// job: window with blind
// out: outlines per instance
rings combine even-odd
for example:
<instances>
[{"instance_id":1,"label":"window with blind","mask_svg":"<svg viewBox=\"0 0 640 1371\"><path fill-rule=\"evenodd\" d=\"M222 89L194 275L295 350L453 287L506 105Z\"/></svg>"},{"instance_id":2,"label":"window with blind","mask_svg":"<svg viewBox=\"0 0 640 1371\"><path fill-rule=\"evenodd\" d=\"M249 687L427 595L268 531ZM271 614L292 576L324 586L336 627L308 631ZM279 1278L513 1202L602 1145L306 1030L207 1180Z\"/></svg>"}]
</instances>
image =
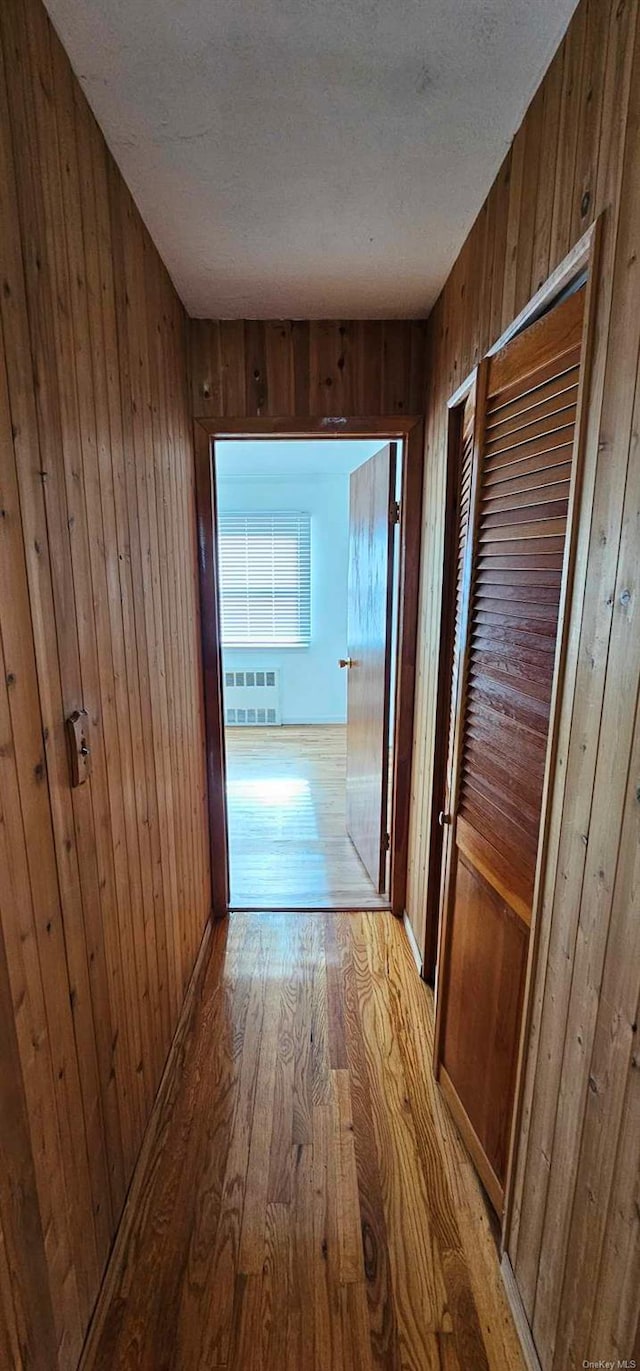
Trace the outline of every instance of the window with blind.
<instances>
[{"instance_id":1,"label":"window with blind","mask_svg":"<svg viewBox=\"0 0 640 1371\"><path fill-rule=\"evenodd\" d=\"M310 545L310 515L303 513L267 513L220 513L218 521L218 538L222 632L222 647L307 647L311 636Z\"/></svg>"}]
</instances>

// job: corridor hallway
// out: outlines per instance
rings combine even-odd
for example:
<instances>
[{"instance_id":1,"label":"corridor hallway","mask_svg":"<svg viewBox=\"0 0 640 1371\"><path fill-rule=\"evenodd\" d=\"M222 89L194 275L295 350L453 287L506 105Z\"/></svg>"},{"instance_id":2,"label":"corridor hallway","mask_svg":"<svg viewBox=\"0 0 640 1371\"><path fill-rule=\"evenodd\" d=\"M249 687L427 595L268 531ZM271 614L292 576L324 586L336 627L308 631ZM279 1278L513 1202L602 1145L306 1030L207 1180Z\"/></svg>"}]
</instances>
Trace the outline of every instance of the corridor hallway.
<instances>
[{"instance_id":1,"label":"corridor hallway","mask_svg":"<svg viewBox=\"0 0 640 1371\"><path fill-rule=\"evenodd\" d=\"M234 913L212 929L209 963L201 974L160 1092L83 1362L84 1371L112 1371L134 1367L151 1371L203 1371L225 1366L232 1371L370 1371L377 1367L432 1371L520 1371L524 1366L499 1274L497 1251L479 1184L428 1069L432 1048L432 995L416 974L403 927L387 913L287 914Z\"/></svg>"}]
</instances>

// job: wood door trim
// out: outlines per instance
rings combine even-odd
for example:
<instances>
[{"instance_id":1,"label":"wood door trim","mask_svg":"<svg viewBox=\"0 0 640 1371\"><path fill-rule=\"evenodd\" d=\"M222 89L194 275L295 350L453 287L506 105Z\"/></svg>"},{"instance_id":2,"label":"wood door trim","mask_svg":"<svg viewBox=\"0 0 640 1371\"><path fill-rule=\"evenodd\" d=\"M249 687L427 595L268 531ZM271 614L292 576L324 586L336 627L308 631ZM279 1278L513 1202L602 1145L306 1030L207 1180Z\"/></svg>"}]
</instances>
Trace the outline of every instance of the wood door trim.
<instances>
[{"instance_id":1,"label":"wood door trim","mask_svg":"<svg viewBox=\"0 0 640 1371\"><path fill-rule=\"evenodd\" d=\"M513 1113L505 1182L502 1247L504 1253L509 1242L513 1213L516 1154L524 1101L526 1055L533 1007L533 989L538 950L544 873L549 846L551 815L550 792L556 765L560 708L569 634L569 608L574 579L580 503L587 425L585 421L590 385L598 288L598 270L604 215L603 211L568 258L573 260L579 247L583 253L586 244L586 256L581 256L575 271L582 265L588 269L582 331L579 388L574 434L569 502L566 522L565 543L557 626L556 644L541 809L540 829L531 913L529 945L526 965L520 1038L517 1056ZM554 276L558 276L564 266L562 262ZM590 517L590 510L585 510L582 517Z\"/></svg>"},{"instance_id":2,"label":"wood door trim","mask_svg":"<svg viewBox=\"0 0 640 1371\"><path fill-rule=\"evenodd\" d=\"M542 1371L527 1315L511 1263L507 1254L503 1253L501 1260L501 1274L507 1297L526 1363L529 1371Z\"/></svg>"},{"instance_id":3,"label":"wood door trim","mask_svg":"<svg viewBox=\"0 0 640 1371\"><path fill-rule=\"evenodd\" d=\"M198 422L194 425L196 516L200 602L200 619L205 717L206 761L212 913L216 918L229 909L229 863L226 806L226 760L223 716L222 663L219 626L220 622L217 565L215 550L216 498L211 455L211 440L205 429Z\"/></svg>"},{"instance_id":4,"label":"wood door trim","mask_svg":"<svg viewBox=\"0 0 640 1371\"><path fill-rule=\"evenodd\" d=\"M447 826L443 850L441 891L442 895L442 914L439 922L437 963L442 966L444 954L448 949L451 921L450 916L454 893L451 887L451 868L456 839L458 798L461 766L461 738L468 670L469 646L471 614L473 561L476 543L479 502L480 455L484 434L485 403L488 379L488 362L485 358L476 370L472 468L468 526L464 556L461 598L461 647L455 699L450 705L455 723L452 762L452 782L449 800L449 810L452 820ZM446 1013L447 990L436 983L433 1059L436 1079L440 1074ZM449 606L447 611L455 617L455 606Z\"/></svg>"},{"instance_id":5,"label":"wood door trim","mask_svg":"<svg viewBox=\"0 0 640 1371\"><path fill-rule=\"evenodd\" d=\"M593 271L593 263L600 239L604 210L593 222L561 262L489 349L485 355L490 358L503 349L516 335L524 330L544 310L551 307L560 295L575 281L582 271ZM477 372L477 365L463 380L447 401L447 409L456 409L463 403L470 391Z\"/></svg>"},{"instance_id":6,"label":"wood door trim","mask_svg":"<svg viewBox=\"0 0 640 1371\"><path fill-rule=\"evenodd\" d=\"M434 801L431 808L427 880L426 925L423 974L428 983L435 986L440 921L439 916L445 847L444 832L439 820L440 811L444 809L447 775L452 674L454 662L454 634L456 605L459 466L465 402L477 386L477 365L455 393L448 405L447 452L445 482L445 530L451 530L452 536L445 535L443 552L441 601L443 608L438 649L433 768L434 784L433 789Z\"/></svg>"},{"instance_id":7,"label":"wood door trim","mask_svg":"<svg viewBox=\"0 0 640 1371\"><path fill-rule=\"evenodd\" d=\"M516 336L531 324L540 313L552 307L559 297L580 275L583 270L592 272L594 259L600 237L603 212L594 221L511 323L504 331L488 351L487 357L492 357L499 352Z\"/></svg>"},{"instance_id":8,"label":"wood door trim","mask_svg":"<svg viewBox=\"0 0 640 1371\"><path fill-rule=\"evenodd\" d=\"M199 582L205 704L209 830L212 874L212 912L215 917L225 916L229 908L227 831L225 793L226 770L222 696L222 674L216 568L214 490L212 460L212 443L226 437L249 440L258 437L301 437L403 439L403 447L399 560L399 607L396 644L396 678L393 741L393 800L391 826L390 904L395 917L404 917L406 900L414 715L422 513L424 420L418 415L376 417L335 417L239 419L201 417L194 419Z\"/></svg>"},{"instance_id":9,"label":"wood door trim","mask_svg":"<svg viewBox=\"0 0 640 1371\"><path fill-rule=\"evenodd\" d=\"M350 473L349 486L347 655L354 669L347 673L347 742L346 827L354 849L380 896L387 894L387 834L389 830L389 772L391 667L395 561L395 527L392 511L397 491L397 441L386 443ZM384 541L384 605L381 624L376 622L369 595L378 546ZM382 675L376 670L372 681L370 670L372 636L376 646L385 642ZM369 802L374 799L375 825ZM374 778L379 777L379 793Z\"/></svg>"}]
</instances>

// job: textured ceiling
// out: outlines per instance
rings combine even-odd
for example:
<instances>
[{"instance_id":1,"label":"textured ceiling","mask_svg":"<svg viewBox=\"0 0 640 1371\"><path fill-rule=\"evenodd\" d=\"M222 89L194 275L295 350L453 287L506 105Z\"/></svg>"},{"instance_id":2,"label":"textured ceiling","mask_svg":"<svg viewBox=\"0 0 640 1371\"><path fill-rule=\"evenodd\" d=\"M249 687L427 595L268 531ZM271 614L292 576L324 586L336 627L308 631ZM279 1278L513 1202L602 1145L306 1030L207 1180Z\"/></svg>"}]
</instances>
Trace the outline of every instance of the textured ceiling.
<instances>
[{"instance_id":1,"label":"textured ceiling","mask_svg":"<svg viewBox=\"0 0 640 1371\"><path fill-rule=\"evenodd\" d=\"M190 314L205 317L406 317L426 315L442 285L575 6L574 0L227 0L46 0L47 6L109 144Z\"/></svg>"}]
</instances>

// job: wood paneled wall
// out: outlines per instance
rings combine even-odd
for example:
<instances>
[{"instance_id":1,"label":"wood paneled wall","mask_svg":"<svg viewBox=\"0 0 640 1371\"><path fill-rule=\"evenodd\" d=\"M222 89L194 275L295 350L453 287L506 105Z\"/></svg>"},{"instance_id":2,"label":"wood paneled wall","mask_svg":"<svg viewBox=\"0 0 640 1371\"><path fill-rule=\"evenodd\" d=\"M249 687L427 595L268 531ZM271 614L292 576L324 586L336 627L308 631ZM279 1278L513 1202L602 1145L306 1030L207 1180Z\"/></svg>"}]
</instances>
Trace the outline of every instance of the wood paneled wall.
<instances>
[{"instance_id":1,"label":"wood paneled wall","mask_svg":"<svg viewBox=\"0 0 640 1371\"><path fill-rule=\"evenodd\" d=\"M640 1102L637 1037L640 954L639 882L640 784L638 581L640 520L640 30L637 0L582 0L430 318L427 351L428 378L423 558L408 906L420 942L425 938L441 584L447 399L599 213L604 212L580 515L541 916L509 1254L544 1370L581 1366L584 1359L633 1357L637 1334L640 1257L638 1198Z\"/></svg>"},{"instance_id":2,"label":"wood paneled wall","mask_svg":"<svg viewBox=\"0 0 640 1371\"><path fill-rule=\"evenodd\" d=\"M65 1369L75 1366L209 910L191 432L185 315L92 117L39 0L3 0L0 15L0 1039L0 1364ZM71 791L63 721L76 708L87 709L93 769L89 783Z\"/></svg>"},{"instance_id":3,"label":"wood paneled wall","mask_svg":"<svg viewBox=\"0 0 640 1371\"><path fill-rule=\"evenodd\" d=\"M425 394L424 350L426 327L424 321L190 321L193 414L198 417L250 418L367 417L423 414Z\"/></svg>"}]
</instances>

